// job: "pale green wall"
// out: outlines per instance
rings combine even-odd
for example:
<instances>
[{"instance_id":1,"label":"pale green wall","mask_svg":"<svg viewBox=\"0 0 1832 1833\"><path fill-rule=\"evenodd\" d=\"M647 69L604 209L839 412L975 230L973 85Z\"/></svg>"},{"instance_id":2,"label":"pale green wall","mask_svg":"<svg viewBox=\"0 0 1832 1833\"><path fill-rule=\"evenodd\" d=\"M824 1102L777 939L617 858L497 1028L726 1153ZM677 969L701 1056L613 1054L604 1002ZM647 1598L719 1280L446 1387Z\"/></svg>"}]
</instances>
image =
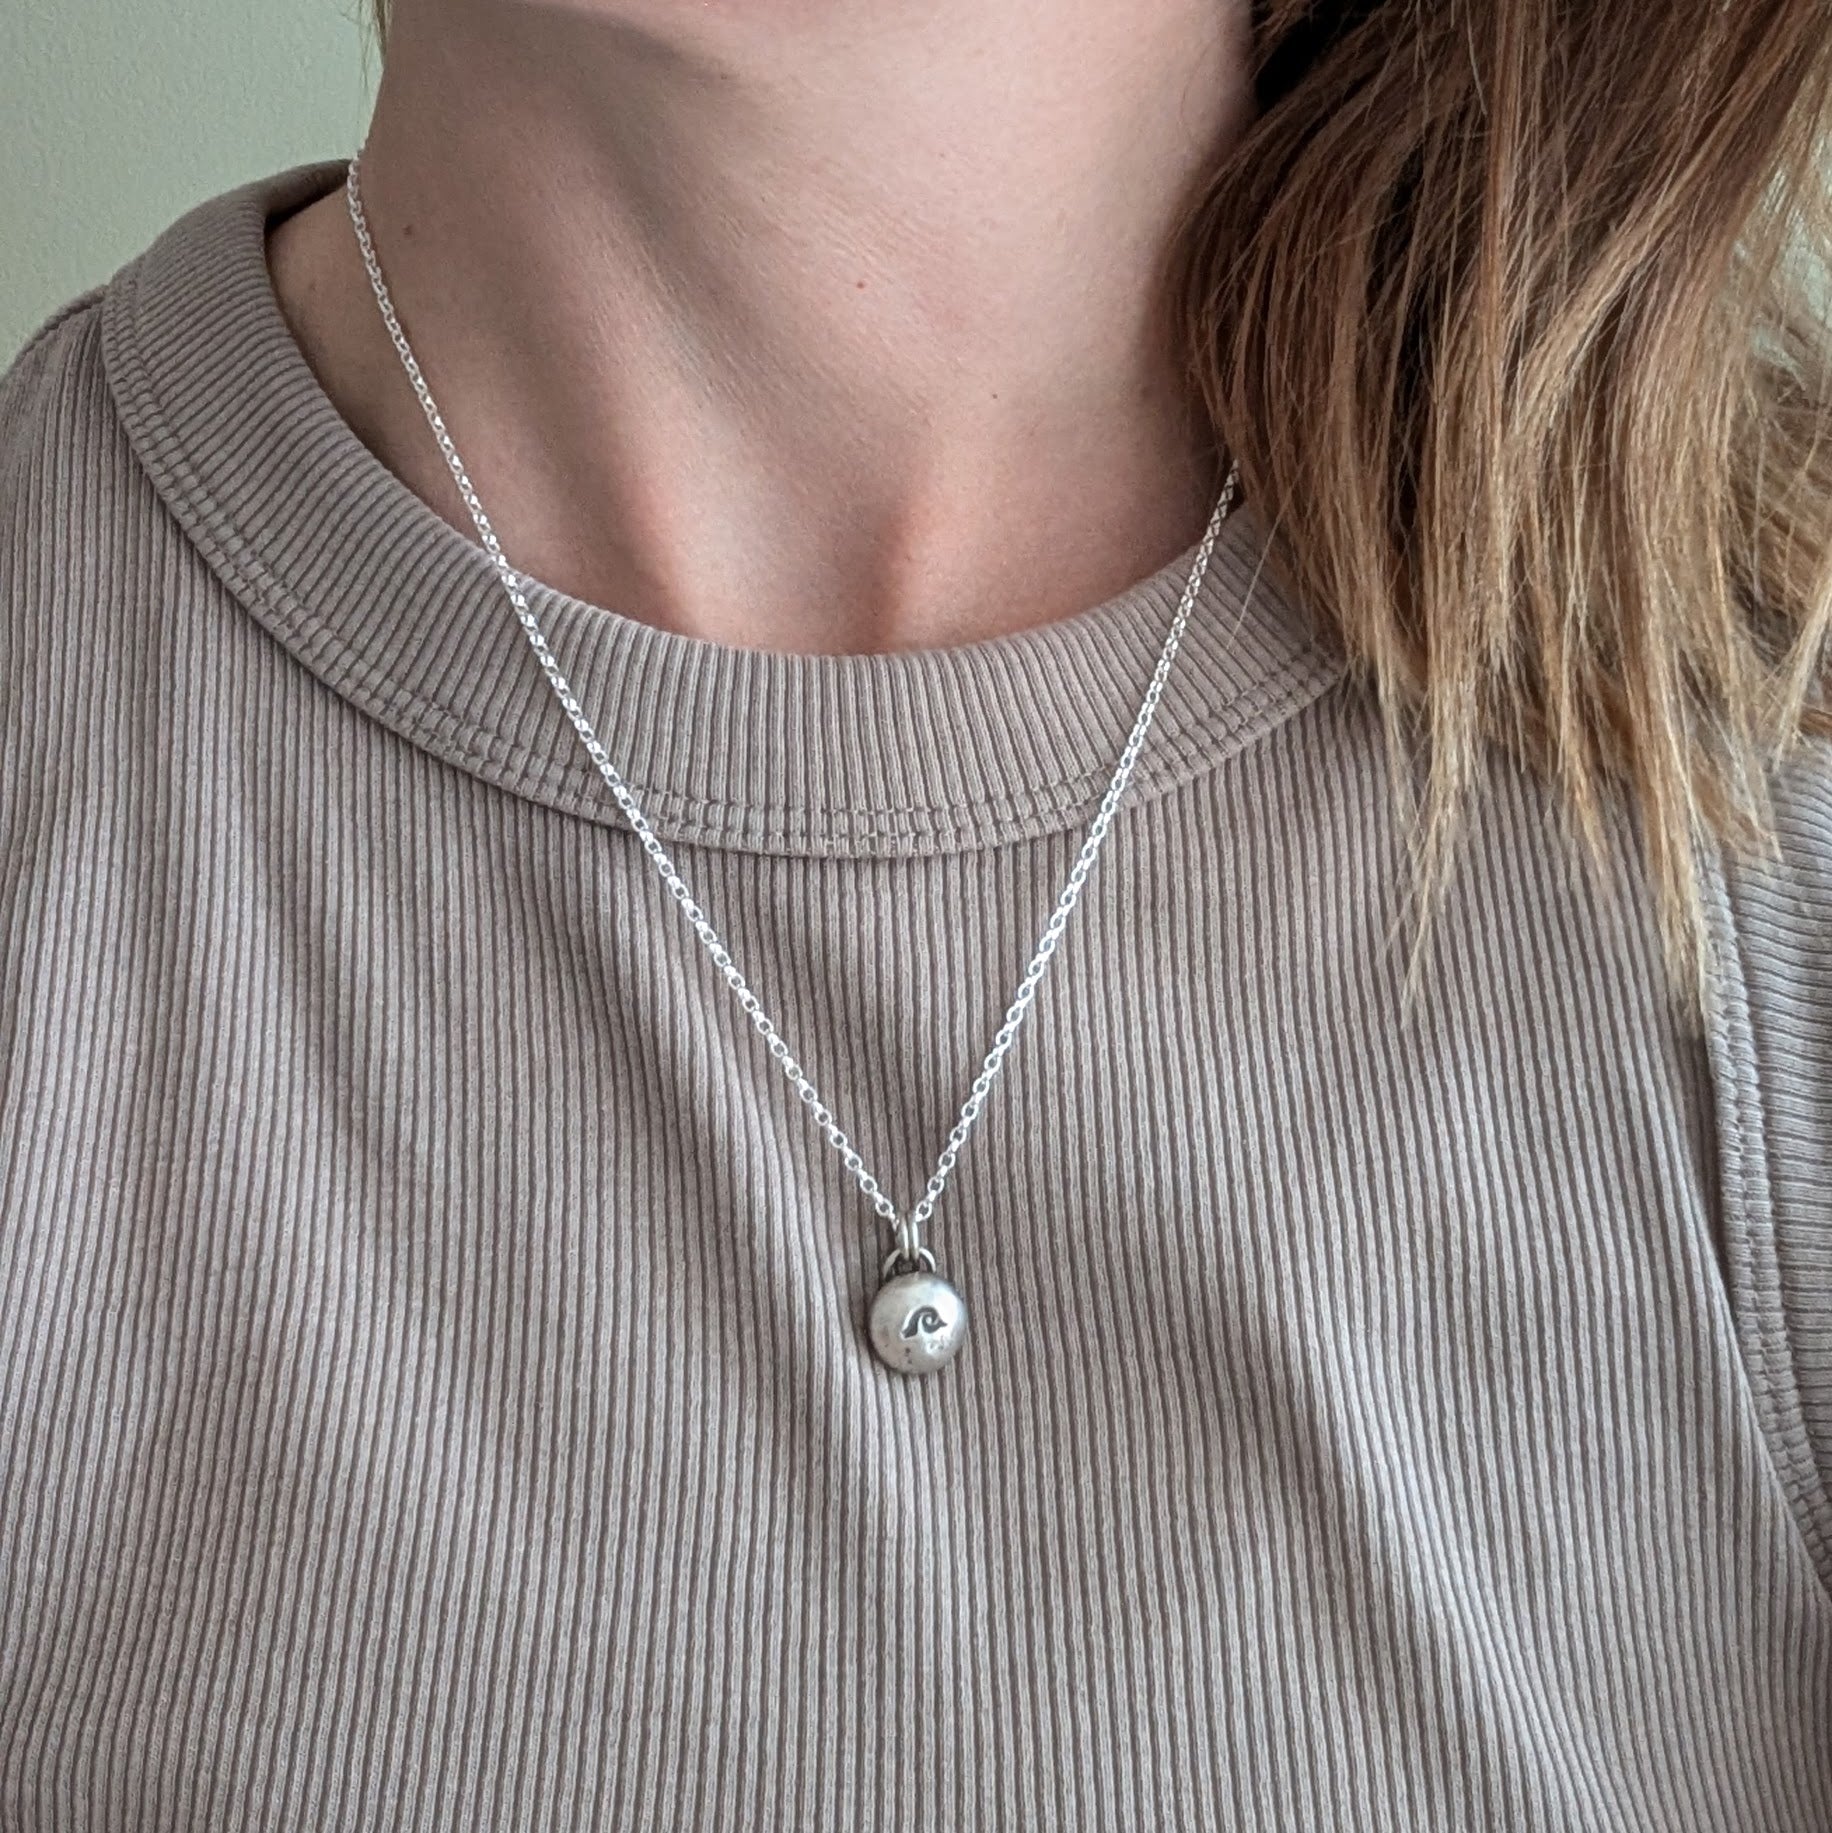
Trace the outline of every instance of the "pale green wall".
<instances>
[{"instance_id":1,"label":"pale green wall","mask_svg":"<svg viewBox=\"0 0 1832 1833\"><path fill-rule=\"evenodd\" d=\"M246 178L306 160L348 154L362 133L376 60L361 26L363 0L25 0L6 5L0 90L0 366L51 309L109 274L190 204Z\"/></svg>"}]
</instances>

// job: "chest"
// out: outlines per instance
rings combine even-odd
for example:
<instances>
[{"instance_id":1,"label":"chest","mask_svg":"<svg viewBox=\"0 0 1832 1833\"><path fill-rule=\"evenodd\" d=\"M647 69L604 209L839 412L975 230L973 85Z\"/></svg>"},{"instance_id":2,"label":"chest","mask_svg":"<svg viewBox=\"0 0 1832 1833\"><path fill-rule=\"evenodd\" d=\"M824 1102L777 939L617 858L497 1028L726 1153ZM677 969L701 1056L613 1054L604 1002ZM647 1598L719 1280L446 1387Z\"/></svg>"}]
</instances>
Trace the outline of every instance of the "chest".
<instances>
[{"instance_id":1,"label":"chest","mask_svg":"<svg viewBox=\"0 0 1832 1833\"><path fill-rule=\"evenodd\" d=\"M1302 822L1241 771L1143 807L1116 832L934 1219L930 1240L975 1309L973 1340L945 1375L910 1382L875 1361L862 1328L883 1230L626 835L435 784L411 758L383 792L329 810L269 780L189 827L49 822L14 900L0 1264L0 1791L28 1827L58 1763L87 1775L117 1824L606 1824L733 1825L1751 1825L1813 1825L1826 1800L1827 1619L1749 1416L1718 1268L1707 1064L1660 1006L1652 957L1550 867L1467 878L1442 917L1420 1004L1404 1001L1397 862L1312 785ZM1074 855L1073 834L974 853L839 861L686 850L682 865L807 1073L888 1191L920 1191ZM1532 811L1501 800L1486 818L1523 841Z\"/></svg>"}]
</instances>

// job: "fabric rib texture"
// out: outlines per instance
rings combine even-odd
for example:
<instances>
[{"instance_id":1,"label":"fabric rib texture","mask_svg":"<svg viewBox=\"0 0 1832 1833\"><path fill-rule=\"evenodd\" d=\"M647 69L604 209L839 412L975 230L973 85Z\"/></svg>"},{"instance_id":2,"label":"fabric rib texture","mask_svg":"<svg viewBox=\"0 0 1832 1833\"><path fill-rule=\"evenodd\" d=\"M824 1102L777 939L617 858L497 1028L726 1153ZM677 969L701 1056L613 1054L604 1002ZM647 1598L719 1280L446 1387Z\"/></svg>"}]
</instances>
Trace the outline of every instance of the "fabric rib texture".
<instances>
[{"instance_id":1,"label":"fabric rib texture","mask_svg":"<svg viewBox=\"0 0 1832 1833\"><path fill-rule=\"evenodd\" d=\"M1691 1029L1667 989L1625 819L1615 897L1571 860L1544 788L1497 758L1409 1006L1406 864L1375 710L1271 564L1252 504L1230 517L1133 789L930 1234L975 1315L961 1360L927 1380L883 1369L862 1328L887 1238L655 878L551 695L482 553L372 458L321 391L278 311L263 262L263 223L342 180L338 161L272 175L208 201L43 328L0 388L0 1829L737 1829L1685 1829L1825 1833L1832 1820L1832 758L1805 750L1782 784L1781 856L1713 870L1716 970L1708 1024ZM1187 554L1110 602L1022 636L901 656L791 657L712 646L534 585L533 604L586 710L799 1057L894 1196L919 1192L1099 800L1187 572Z\"/></svg>"}]
</instances>

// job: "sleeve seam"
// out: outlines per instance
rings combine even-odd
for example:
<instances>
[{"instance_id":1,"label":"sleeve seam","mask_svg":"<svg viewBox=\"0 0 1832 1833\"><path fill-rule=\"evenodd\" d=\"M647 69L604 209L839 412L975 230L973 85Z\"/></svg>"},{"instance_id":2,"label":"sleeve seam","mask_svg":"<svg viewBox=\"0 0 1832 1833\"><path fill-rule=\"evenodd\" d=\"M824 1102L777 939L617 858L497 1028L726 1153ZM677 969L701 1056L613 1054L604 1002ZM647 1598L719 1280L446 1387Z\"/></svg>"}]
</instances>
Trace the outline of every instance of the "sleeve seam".
<instances>
[{"instance_id":1,"label":"sleeve seam","mask_svg":"<svg viewBox=\"0 0 1832 1833\"><path fill-rule=\"evenodd\" d=\"M1832 1502L1813 1455L1786 1315L1776 1231L1767 1092L1751 1016L1741 937L1728 872L1719 853L1710 860L1705 873L1705 902L1713 931L1713 973L1707 1017L1707 1033L1715 1080L1732 1317L1765 1447L1807 1553L1827 1595L1832 1598Z\"/></svg>"}]
</instances>

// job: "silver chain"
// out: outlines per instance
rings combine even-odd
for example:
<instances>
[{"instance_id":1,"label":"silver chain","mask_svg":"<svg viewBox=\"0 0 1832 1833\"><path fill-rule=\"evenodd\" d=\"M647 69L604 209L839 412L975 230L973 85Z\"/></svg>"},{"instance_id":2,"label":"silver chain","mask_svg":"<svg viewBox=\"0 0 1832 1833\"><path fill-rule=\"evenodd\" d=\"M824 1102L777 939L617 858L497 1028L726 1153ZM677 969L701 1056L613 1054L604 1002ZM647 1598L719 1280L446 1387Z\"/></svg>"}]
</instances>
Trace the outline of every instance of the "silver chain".
<instances>
[{"instance_id":1,"label":"silver chain","mask_svg":"<svg viewBox=\"0 0 1832 1833\"><path fill-rule=\"evenodd\" d=\"M360 151L349 161L345 188L355 235L383 321L479 536L554 693L641 845L771 1054L879 1216L896 1230L895 1261L934 1264L920 1239L1020 1027L1095 862L1146 739L1223 522L1235 503L1238 467L1231 464L1118 765L1031 959L919 1201L905 1218L886 1194L794 1056L675 866L592 727L552 653L514 570L510 566L402 329L377 258L359 192Z\"/></svg>"}]
</instances>

